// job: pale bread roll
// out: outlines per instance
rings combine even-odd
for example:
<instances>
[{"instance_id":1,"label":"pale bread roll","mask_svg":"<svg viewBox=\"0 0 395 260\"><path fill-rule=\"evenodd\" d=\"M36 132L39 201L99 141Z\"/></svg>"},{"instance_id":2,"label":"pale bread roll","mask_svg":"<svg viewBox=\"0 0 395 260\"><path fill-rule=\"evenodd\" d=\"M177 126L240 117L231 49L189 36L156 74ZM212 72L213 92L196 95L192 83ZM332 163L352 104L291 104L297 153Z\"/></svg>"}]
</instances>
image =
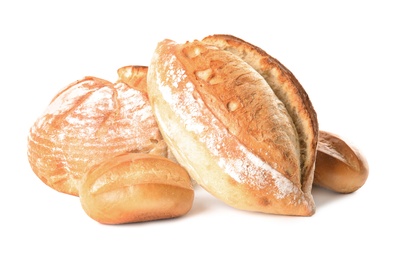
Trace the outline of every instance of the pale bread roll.
<instances>
[{"instance_id":1,"label":"pale bread roll","mask_svg":"<svg viewBox=\"0 0 395 260\"><path fill-rule=\"evenodd\" d=\"M214 43L196 41L179 44L170 40L164 40L158 44L149 67L147 90L154 114L163 136L179 163L185 167L193 179L209 192L229 205L238 209L276 214L310 216L315 213L315 205L311 194L318 133L318 127L316 115L307 95L292 74L273 58L271 66L258 55L263 55L258 48L231 36L225 36L244 44L245 51L255 51L251 60L259 59L266 67L265 72L270 73L268 81L253 67L239 56Z\"/></svg>"}]
</instances>

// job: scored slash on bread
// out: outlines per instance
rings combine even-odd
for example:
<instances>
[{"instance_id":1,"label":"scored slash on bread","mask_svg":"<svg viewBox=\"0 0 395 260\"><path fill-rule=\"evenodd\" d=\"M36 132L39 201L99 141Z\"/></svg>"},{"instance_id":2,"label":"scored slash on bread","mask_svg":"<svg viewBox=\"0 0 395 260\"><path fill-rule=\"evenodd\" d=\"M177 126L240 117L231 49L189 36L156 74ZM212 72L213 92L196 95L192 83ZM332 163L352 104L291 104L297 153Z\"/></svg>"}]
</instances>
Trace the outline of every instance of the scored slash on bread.
<instances>
[{"instance_id":1,"label":"scored slash on bread","mask_svg":"<svg viewBox=\"0 0 395 260\"><path fill-rule=\"evenodd\" d=\"M312 178L311 172L314 168L315 154L318 136L318 125L317 116L312 104L305 90L293 74L283 65L279 61L268 54L260 48L241 39L230 35L212 35L203 39L202 42L214 45L224 50L231 52L240 57L262 76L278 98L286 108L288 113L292 117L294 125L297 130L300 147L300 158L306 158L301 160L301 179L302 183L306 182L305 188L310 189ZM307 192L310 190L304 190Z\"/></svg>"}]
</instances>

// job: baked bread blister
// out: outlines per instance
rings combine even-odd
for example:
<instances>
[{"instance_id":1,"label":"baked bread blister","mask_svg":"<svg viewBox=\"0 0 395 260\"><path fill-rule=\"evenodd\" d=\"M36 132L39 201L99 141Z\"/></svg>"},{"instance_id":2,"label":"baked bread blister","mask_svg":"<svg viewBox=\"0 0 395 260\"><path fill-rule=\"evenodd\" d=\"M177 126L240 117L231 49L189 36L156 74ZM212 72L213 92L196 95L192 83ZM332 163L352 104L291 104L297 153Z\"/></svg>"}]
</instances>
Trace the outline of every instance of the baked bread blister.
<instances>
[{"instance_id":1,"label":"baked bread blister","mask_svg":"<svg viewBox=\"0 0 395 260\"><path fill-rule=\"evenodd\" d=\"M284 66L257 47L232 36L226 35L213 35L201 41L196 41L179 44L171 40L164 40L158 44L148 70L147 83L147 91L152 108L163 137L179 163L185 167L196 182L216 197L235 208L276 214L310 216L315 213L315 204L311 194L318 137L318 126L316 114L306 93L293 75Z\"/></svg>"}]
</instances>

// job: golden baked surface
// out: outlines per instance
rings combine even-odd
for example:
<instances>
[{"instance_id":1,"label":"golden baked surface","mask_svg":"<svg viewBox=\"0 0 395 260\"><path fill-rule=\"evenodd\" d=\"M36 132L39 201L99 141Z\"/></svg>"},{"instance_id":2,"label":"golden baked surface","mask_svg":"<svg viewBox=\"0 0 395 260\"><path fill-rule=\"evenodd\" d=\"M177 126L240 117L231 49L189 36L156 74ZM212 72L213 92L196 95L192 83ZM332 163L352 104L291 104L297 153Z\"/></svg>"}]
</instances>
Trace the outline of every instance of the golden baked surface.
<instances>
[{"instance_id":1,"label":"golden baked surface","mask_svg":"<svg viewBox=\"0 0 395 260\"><path fill-rule=\"evenodd\" d=\"M369 166L365 157L355 146L351 145L339 136L326 131L319 131L319 140L317 150L317 155L314 179L314 184L339 193L353 193L364 185L369 175Z\"/></svg>"},{"instance_id":2,"label":"golden baked surface","mask_svg":"<svg viewBox=\"0 0 395 260\"><path fill-rule=\"evenodd\" d=\"M85 212L93 219L101 223L108 224L118 224L147 221L178 217L186 214L191 209L194 198L194 192L191 180L186 170L176 163L164 157L150 154L132 153L123 153L110 158L91 168L87 174L83 177L81 182L80 197L81 204Z\"/></svg>"},{"instance_id":3,"label":"golden baked surface","mask_svg":"<svg viewBox=\"0 0 395 260\"><path fill-rule=\"evenodd\" d=\"M316 155L316 149L318 137L318 122L316 113L307 93L292 72L285 67L282 63L267 53L259 47L231 35L224 35L218 34L205 37L202 41L216 46L221 49L231 52L240 57L262 76L269 85L279 100L283 103L292 119L297 130L300 146L300 150L302 182L306 188L311 186Z\"/></svg>"},{"instance_id":4,"label":"golden baked surface","mask_svg":"<svg viewBox=\"0 0 395 260\"><path fill-rule=\"evenodd\" d=\"M303 128L305 132L318 133L314 111L299 109L304 107L305 99L281 100L268 83L255 69L240 57L231 52L221 49L214 45L199 41L188 42L184 44L178 44L170 40L165 40L159 43L149 68L147 80L149 98L160 129L167 143L178 160L198 183L213 194L227 203L237 208L270 213L297 215L310 215L314 213L315 208L311 192L317 138L313 136L302 141L297 128ZM289 113L287 107L295 107L303 113L310 113L305 117L295 117L295 112ZM285 105L284 102L292 102L296 104Z\"/></svg>"}]
</instances>

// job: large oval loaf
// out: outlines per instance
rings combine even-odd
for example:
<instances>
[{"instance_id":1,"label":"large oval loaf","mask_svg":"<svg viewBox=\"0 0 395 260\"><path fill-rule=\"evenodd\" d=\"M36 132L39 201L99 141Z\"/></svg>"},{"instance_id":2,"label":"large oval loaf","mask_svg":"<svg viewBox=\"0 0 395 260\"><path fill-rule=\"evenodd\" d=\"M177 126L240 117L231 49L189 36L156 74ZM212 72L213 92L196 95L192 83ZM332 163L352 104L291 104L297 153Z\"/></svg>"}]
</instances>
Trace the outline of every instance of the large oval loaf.
<instances>
[{"instance_id":1,"label":"large oval loaf","mask_svg":"<svg viewBox=\"0 0 395 260\"><path fill-rule=\"evenodd\" d=\"M315 213L315 205L311 194L317 141L318 127L315 113L306 95L301 99L292 99L292 94L286 96L291 100L283 99L277 92L289 92L297 87L275 90L261 74L240 56L214 44L201 41L196 41L179 44L168 39L159 43L149 66L147 90L154 114L163 136L179 163L183 165L198 184L226 203L238 209L278 214L309 216ZM289 77L293 75L279 70L283 77ZM292 79L285 84L295 84L296 79ZM299 91L304 90L298 85ZM281 89L281 83L276 88Z\"/></svg>"},{"instance_id":2,"label":"large oval loaf","mask_svg":"<svg viewBox=\"0 0 395 260\"><path fill-rule=\"evenodd\" d=\"M147 67L141 66L129 66L118 69L119 80L115 83L95 77L86 77L71 84L57 94L50 103L44 113L36 121L30 130L28 138L28 158L33 171L45 184L58 191L77 196L79 192L80 179L89 168L103 160L123 152L131 151L135 152L156 154L167 157L167 146L162 137L154 117L145 91L146 85Z\"/></svg>"}]
</instances>

